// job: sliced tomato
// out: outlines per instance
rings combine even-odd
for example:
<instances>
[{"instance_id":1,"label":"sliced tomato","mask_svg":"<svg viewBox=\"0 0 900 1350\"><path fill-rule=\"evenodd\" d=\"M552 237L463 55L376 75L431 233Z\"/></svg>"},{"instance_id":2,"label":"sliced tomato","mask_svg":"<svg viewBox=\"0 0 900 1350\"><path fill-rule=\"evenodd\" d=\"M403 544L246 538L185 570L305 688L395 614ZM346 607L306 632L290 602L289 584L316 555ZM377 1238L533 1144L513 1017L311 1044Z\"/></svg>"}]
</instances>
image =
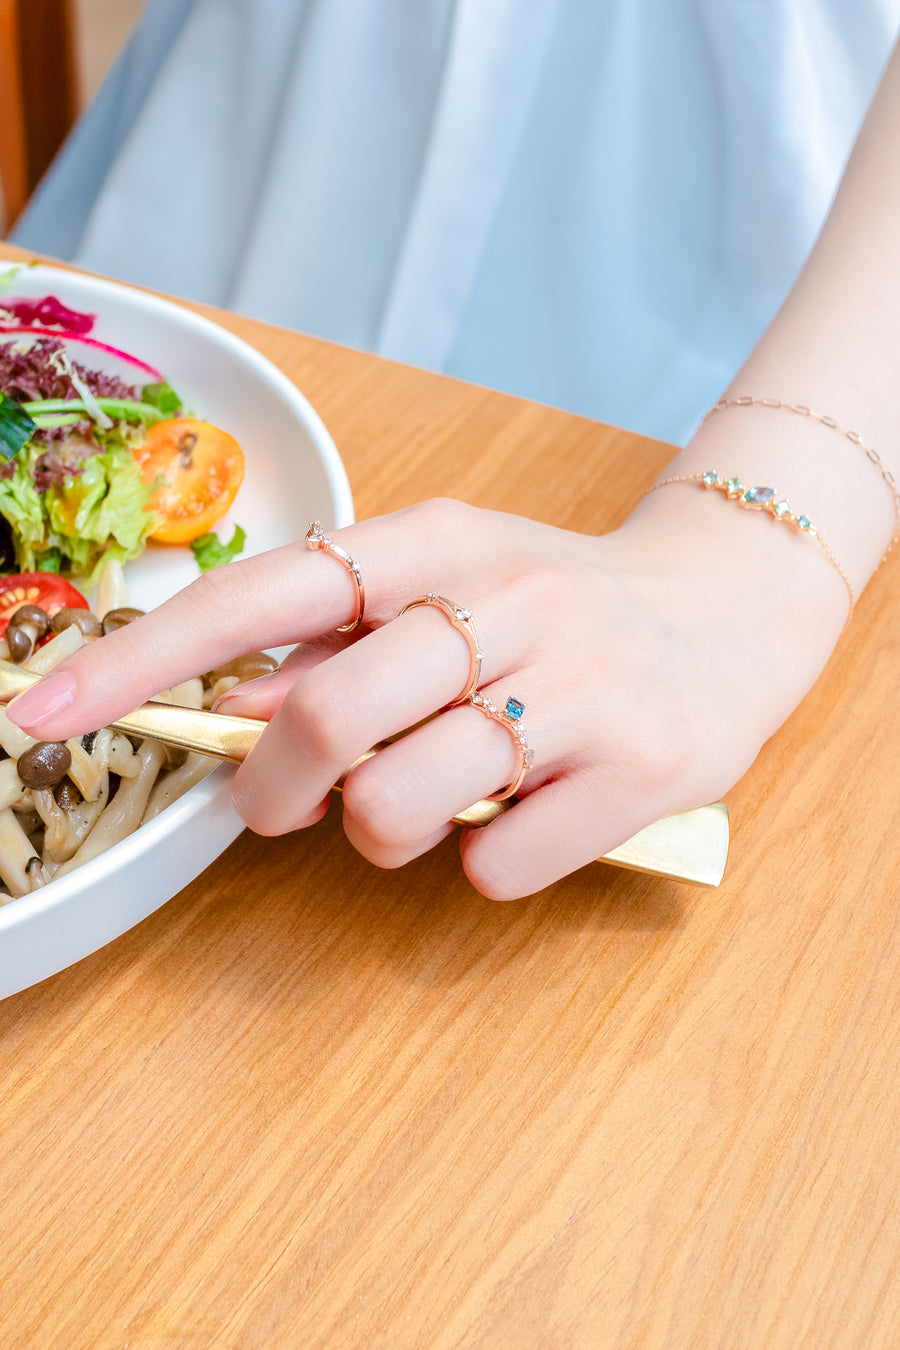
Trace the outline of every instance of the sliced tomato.
<instances>
[{"instance_id":1,"label":"sliced tomato","mask_svg":"<svg viewBox=\"0 0 900 1350\"><path fill-rule=\"evenodd\" d=\"M150 537L165 543L187 543L208 532L230 507L244 476L244 458L240 445L231 435L209 423L189 418L175 418L151 426L144 445L134 450L146 484L163 479L150 504L163 518L163 523Z\"/></svg>"},{"instance_id":2,"label":"sliced tomato","mask_svg":"<svg viewBox=\"0 0 900 1350\"><path fill-rule=\"evenodd\" d=\"M89 609L88 601L76 588L63 578L51 573L40 572L16 574L0 577L0 637L5 633L10 619L14 612L26 604L32 604L41 608L51 617L64 608L78 608Z\"/></svg>"}]
</instances>

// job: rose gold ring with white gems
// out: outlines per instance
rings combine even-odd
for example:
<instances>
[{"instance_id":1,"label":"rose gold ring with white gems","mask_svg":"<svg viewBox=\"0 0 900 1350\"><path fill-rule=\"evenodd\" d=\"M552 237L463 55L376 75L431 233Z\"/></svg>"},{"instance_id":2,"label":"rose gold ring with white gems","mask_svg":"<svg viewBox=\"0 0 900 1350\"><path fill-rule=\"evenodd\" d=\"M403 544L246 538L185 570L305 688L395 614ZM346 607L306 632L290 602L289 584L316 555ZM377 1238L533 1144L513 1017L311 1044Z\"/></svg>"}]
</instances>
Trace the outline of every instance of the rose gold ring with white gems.
<instances>
[{"instance_id":1,"label":"rose gold ring with white gems","mask_svg":"<svg viewBox=\"0 0 900 1350\"><path fill-rule=\"evenodd\" d=\"M467 701L477 688L480 681L481 665L484 654L479 645L470 610L458 606L444 596L429 591L425 596L419 597L410 602L400 611L401 615L417 607L430 606L439 609L447 618L455 629L460 632L465 639L469 649L469 671L465 685L460 694L449 703L447 707L455 707Z\"/></svg>"},{"instance_id":2,"label":"rose gold ring with white gems","mask_svg":"<svg viewBox=\"0 0 900 1350\"><path fill-rule=\"evenodd\" d=\"M349 623L339 626L336 631L342 634L354 632L362 623L365 605L365 588L359 566L351 555L334 542L332 538L326 535L320 522L315 521L310 524L306 537L307 549L323 551L340 562L355 583L354 592L356 607L355 616Z\"/></svg>"},{"instance_id":3,"label":"rose gold ring with white gems","mask_svg":"<svg viewBox=\"0 0 900 1350\"><path fill-rule=\"evenodd\" d=\"M515 794L534 761L534 751L528 744L524 726L520 720L524 712L524 704L512 697L508 698L505 707L501 710L487 697L479 692L474 692L467 701L491 720L504 727L512 737L520 757L520 764L516 775L507 787L488 796L487 800L502 801Z\"/></svg>"}]
</instances>

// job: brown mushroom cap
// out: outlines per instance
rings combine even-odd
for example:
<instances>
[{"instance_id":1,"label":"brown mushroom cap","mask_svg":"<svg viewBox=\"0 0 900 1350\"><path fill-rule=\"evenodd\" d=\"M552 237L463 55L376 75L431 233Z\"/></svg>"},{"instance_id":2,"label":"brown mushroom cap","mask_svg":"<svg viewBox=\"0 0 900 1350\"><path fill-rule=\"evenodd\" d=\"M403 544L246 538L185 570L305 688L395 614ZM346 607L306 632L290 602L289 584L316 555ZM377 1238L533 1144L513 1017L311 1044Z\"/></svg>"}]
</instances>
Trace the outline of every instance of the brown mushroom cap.
<instances>
[{"instance_id":1,"label":"brown mushroom cap","mask_svg":"<svg viewBox=\"0 0 900 1350\"><path fill-rule=\"evenodd\" d=\"M203 678L209 686L213 686L221 678L235 677L242 683L273 672L278 669L279 664L277 660L267 653L258 651L244 654L207 673Z\"/></svg>"},{"instance_id":2,"label":"brown mushroom cap","mask_svg":"<svg viewBox=\"0 0 900 1350\"><path fill-rule=\"evenodd\" d=\"M28 660L34 650L35 640L31 630L28 626L14 625L10 624L7 628L5 637L11 661L16 664L20 664Z\"/></svg>"},{"instance_id":3,"label":"brown mushroom cap","mask_svg":"<svg viewBox=\"0 0 900 1350\"><path fill-rule=\"evenodd\" d=\"M22 782L26 787L38 789L53 788L62 781L71 765L71 754L67 746L60 742L38 742L18 756L17 771Z\"/></svg>"},{"instance_id":4,"label":"brown mushroom cap","mask_svg":"<svg viewBox=\"0 0 900 1350\"><path fill-rule=\"evenodd\" d=\"M49 630L51 623L50 615L42 608L32 604L25 604L18 607L9 618L9 628L25 626L34 630L34 639L37 640L43 637Z\"/></svg>"},{"instance_id":5,"label":"brown mushroom cap","mask_svg":"<svg viewBox=\"0 0 900 1350\"><path fill-rule=\"evenodd\" d=\"M77 627L86 638L92 638L99 637L102 632L102 627L99 619L89 610L76 607L67 607L59 610L53 617L51 621L51 627L53 632L58 634L73 626Z\"/></svg>"},{"instance_id":6,"label":"brown mushroom cap","mask_svg":"<svg viewBox=\"0 0 900 1350\"><path fill-rule=\"evenodd\" d=\"M130 607L122 607L108 611L102 622L102 631L105 635L136 620L146 614L143 610Z\"/></svg>"}]
</instances>

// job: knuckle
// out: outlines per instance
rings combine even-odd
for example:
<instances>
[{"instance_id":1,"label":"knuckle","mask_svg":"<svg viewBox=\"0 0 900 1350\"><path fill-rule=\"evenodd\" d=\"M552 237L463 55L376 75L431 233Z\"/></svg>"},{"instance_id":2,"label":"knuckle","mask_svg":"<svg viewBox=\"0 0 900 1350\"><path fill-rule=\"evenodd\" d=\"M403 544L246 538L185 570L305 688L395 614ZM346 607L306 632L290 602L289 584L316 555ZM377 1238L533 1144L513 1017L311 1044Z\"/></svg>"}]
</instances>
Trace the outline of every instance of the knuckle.
<instances>
[{"instance_id":1,"label":"knuckle","mask_svg":"<svg viewBox=\"0 0 900 1350\"><path fill-rule=\"evenodd\" d=\"M365 836L378 846L379 856L383 850L402 843L409 834L409 813L389 779L374 767L362 766L346 780L343 791L345 812L349 813Z\"/></svg>"},{"instance_id":2,"label":"knuckle","mask_svg":"<svg viewBox=\"0 0 900 1350\"><path fill-rule=\"evenodd\" d=\"M456 499L447 497L432 497L418 503L414 511L423 518L423 524L429 531L434 530L454 537L457 531L466 531L478 513L478 509Z\"/></svg>"},{"instance_id":3,"label":"knuckle","mask_svg":"<svg viewBox=\"0 0 900 1350\"><path fill-rule=\"evenodd\" d=\"M351 706L338 689L325 680L317 678L318 670L313 670L292 685L285 697L278 715L284 729L291 739L300 741L306 751L317 761L344 767L355 756L352 729L353 718Z\"/></svg>"}]
</instances>

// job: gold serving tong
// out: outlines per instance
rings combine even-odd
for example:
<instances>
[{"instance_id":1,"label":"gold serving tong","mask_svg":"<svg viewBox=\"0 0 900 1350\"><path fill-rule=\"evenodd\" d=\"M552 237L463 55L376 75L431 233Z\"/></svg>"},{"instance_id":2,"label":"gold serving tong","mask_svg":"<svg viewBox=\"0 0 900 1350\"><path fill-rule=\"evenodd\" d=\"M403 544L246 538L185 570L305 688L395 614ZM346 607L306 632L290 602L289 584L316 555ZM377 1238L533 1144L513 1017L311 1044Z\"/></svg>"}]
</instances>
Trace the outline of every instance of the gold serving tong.
<instances>
[{"instance_id":1,"label":"gold serving tong","mask_svg":"<svg viewBox=\"0 0 900 1350\"><path fill-rule=\"evenodd\" d=\"M714 887L723 879L729 841L728 808L720 802L665 818L648 826L620 846L603 855L598 861L673 879ZM164 743L238 763L248 756L268 723L264 721L180 707L159 702L149 702L109 725L130 735L150 737ZM0 659L0 703L6 702L36 683L42 677ZM458 825L473 827L485 826L515 803L515 797L502 801L481 800L452 818ZM349 772L384 748L380 745L359 757L344 773L333 788L339 792Z\"/></svg>"}]
</instances>

